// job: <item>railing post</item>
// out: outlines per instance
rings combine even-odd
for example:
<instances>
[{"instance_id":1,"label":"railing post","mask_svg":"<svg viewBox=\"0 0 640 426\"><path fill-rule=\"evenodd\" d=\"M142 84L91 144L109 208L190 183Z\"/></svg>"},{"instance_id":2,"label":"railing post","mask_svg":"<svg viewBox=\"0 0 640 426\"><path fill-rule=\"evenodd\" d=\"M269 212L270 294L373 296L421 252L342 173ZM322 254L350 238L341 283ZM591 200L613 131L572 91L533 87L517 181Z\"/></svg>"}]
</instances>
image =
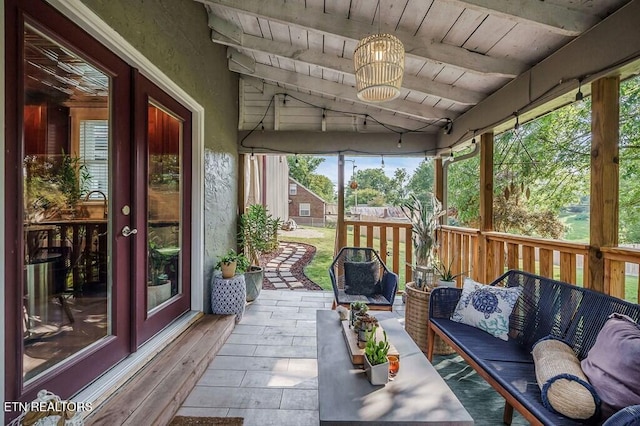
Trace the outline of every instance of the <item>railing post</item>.
<instances>
[{"instance_id":1,"label":"railing post","mask_svg":"<svg viewBox=\"0 0 640 426\"><path fill-rule=\"evenodd\" d=\"M600 247L616 247L618 243L619 177L619 92L620 82L619 77L606 77L592 82L592 128L591 163L590 220L589 281L589 287L597 291L605 292L605 264Z\"/></svg>"},{"instance_id":2,"label":"railing post","mask_svg":"<svg viewBox=\"0 0 640 426\"><path fill-rule=\"evenodd\" d=\"M338 182L337 186L338 190L338 211L337 232L336 239L337 247L336 254L341 248L346 246L346 229L344 217L345 212L344 187L344 155L339 153L338 160Z\"/></svg>"},{"instance_id":3,"label":"railing post","mask_svg":"<svg viewBox=\"0 0 640 426\"><path fill-rule=\"evenodd\" d=\"M480 149L480 231L478 248L480 263L476 265L479 269L479 274L483 282L487 283L498 276L491 276L496 272L490 270L488 261L489 254L487 238L485 232L493 230L493 154L494 136L493 132L488 132L481 135Z\"/></svg>"}]
</instances>

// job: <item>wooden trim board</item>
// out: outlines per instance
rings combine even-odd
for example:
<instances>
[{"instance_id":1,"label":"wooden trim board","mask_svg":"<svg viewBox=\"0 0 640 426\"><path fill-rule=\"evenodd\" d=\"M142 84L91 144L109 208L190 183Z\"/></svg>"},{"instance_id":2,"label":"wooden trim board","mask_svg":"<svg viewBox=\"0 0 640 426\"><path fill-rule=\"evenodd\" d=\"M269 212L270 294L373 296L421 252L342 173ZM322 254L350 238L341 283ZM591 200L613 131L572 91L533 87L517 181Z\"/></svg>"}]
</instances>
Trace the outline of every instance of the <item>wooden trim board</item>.
<instances>
[{"instance_id":1,"label":"wooden trim board","mask_svg":"<svg viewBox=\"0 0 640 426\"><path fill-rule=\"evenodd\" d=\"M358 345L358 341L356 333L350 328L348 319L341 321L343 334L347 347L350 359L354 365L364 365L364 348L360 348ZM395 347L390 341L390 347L387 355L396 355L400 358L400 355ZM384 333L382 328L380 325L376 331L376 337L378 341L384 339Z\"/></svg>"}]
</instances>

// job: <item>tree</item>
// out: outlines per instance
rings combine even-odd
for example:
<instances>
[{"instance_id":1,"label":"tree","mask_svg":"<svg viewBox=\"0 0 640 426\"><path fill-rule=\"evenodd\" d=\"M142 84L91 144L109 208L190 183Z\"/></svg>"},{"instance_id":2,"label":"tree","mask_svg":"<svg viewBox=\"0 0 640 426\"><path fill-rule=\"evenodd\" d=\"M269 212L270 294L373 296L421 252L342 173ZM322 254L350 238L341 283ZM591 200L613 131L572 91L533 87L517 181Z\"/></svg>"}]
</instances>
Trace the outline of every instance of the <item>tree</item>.
<instances>
[{"instance_id":1,"label":"tree","mask_svg":"<svg viewBox=\"0 0 640 426\"><path fill-rule=\"evenodd\" d=\"M345 204L348 206L355 206L355 191L357 191L357 201L359 205L364 204L369 204L372 200L376 199L375 204L386 205L386 196L391 186L391 179L385 175L383 169L379 168L375 169L370 169L358 170L355 174L354 179L357 183L357 189L355 190L348 185L345 192Z\"/></svg>"},{"instance_id":2,"label":"tree","mask_svg":"<svg viewBox=\"0 0 640 426\"><path fill-rule=\"evenodd\" d=\"M289 176L308 188L310 188L312 177L319 166L325 160L324 158L305 155L298 155L294 156L288 156L287 159L289 167Z\"/></svg>"},{"instance_id":3,"label":"tree","mask_svg":"<svg viewBox=\"0 0 640 426\"><path fill-rule=\"evenodd\" d=\"M310 182L308 188L319 196L325 201L330 203L334 201L335 197L334 185L328 177L323 175L312 174L310 178Z\"/></svg>"},{"instance_id":4,"label":"tree","mask_svg":"<svg viewBox=\"0 0 640 426\"><path fill-rule=\"evenodd\" d=\"M394 171L394 177L390 181L389 191L386 197L386 203L392 206L400 206L406 199L408 195L408 174L405 168L399 168Z\"/></svg>"},{"instance_id":5,"label":"tree","mask_svg":"<svg viewBox=\"0 0 640 426\"><path fill-rule=\"evenodd\" d=\"M408 192L414 194L422 204L430 203L430 195L433 191L434 187L434 164L432 160L424 160L419 164L414 173L409 180L407 187L408 187Z\"/></svg>"}]
</instances>

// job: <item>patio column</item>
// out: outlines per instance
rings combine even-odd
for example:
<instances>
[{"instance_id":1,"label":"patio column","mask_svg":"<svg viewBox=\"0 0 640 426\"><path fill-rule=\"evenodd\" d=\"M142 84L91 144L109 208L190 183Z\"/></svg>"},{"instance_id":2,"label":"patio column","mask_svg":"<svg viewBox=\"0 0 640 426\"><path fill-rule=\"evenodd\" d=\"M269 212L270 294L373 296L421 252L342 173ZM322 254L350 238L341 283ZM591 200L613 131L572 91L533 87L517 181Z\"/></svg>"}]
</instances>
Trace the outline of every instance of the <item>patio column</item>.
<instances>
[{"instance_id":1,"label":"patio column","mask_svg":"<svg viewBox=\"0 0 640 426\"><path fill-rule=\"evenodd\" d=\"M605 289L604 270L604 261L600 247L614 247L618 245L619 211L619 96L620 81L618 77L606 77L592 82L592 128L591 161L590 220L590 247L588 264L588 273L584 277L589 279L583 286L602 292L610 289Z\"/></svg>"},{"instance_id":2,"label":"patio column","mask_svg":"<svg viewBox=\"0 0 640 426\"><path fill-rule=\"evenodd\" d=\"M338 160L338 215L336 239L336 248L335 253L337 253L341 248L346 246L346 231L344 215L345 204L344 195L344 155L339 153Z\"/></svg>"},{"instance_id":3,"label":"patio column","mask_svg":"<svg viewBox=\"0 0 640 426\"><path fill-rule=\"evenodd\" d=\"M480 235L478 247L479 253L479 264L474 266L478 269L477 276L481 278L481 282L489 283L496 277L493 265L494 261L491 249L488 244L484 233L493 230L493 166L494 136L493 132L488 132L481 135L480 142L480 221L479 225Z\"/></svg>"}]
</instances>

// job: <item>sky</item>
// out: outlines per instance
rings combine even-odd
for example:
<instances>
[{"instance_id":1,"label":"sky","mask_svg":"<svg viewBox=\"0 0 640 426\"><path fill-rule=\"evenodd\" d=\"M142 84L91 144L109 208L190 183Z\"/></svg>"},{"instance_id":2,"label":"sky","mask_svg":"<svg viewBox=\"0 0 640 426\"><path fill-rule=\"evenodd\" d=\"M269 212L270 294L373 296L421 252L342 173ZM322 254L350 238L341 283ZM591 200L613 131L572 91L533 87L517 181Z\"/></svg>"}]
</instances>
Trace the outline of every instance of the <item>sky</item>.
<instances>
[{"instance_id":1,"label":"sky","mask_svg":"<svg viewBox=\"0 0 640 426\"><path fill-rule=\"evenodd\" d=\"M412 175L417 167L424 159L420 157L390 157L384 157L385 166L383 170L388 177L392 178L396 169L403 168L407 169L408 177ZM355 160L356 172L367 169L374 168L381 168L381 156L345 156L345 182L350 182L354 163L350 160ZM320 165L316 171L317 174L326 175L335 184L337 184L338 176L338 156L322 156L326 159Z\"/></svg>"}]
</instances>

